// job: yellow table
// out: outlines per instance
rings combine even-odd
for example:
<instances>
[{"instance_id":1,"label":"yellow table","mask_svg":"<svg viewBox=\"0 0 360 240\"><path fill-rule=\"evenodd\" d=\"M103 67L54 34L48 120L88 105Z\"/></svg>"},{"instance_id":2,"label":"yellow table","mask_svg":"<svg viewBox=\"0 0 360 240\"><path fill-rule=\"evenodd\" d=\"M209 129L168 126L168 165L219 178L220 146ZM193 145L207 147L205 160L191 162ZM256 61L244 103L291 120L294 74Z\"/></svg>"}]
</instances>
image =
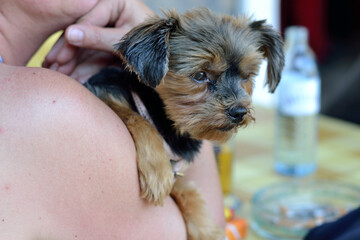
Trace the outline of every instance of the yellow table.
<instances>
[{"instance_id":1,"label":"yellow table","mask_svg":"<svg viewBox=\"0 0 360 240\"><path fill-rule=\"evenodd\" d=\"M255 114L256 122L244 129L240 129L235 138L235 150L232 171L232 193L240 198L244 203L241 213L247 220L251 220L249 211L251 196L259 189L270 184L286 180L287 178L276 174L273 169L273 155L275 116L275 111L259 107L255 107ZM317 179L328 179L360 184L360 126L324 116L320 116L319 125L318 170L314 177ZM251 230L249 230L246 240L263 240Z\"/></svg>"}]
</instances>

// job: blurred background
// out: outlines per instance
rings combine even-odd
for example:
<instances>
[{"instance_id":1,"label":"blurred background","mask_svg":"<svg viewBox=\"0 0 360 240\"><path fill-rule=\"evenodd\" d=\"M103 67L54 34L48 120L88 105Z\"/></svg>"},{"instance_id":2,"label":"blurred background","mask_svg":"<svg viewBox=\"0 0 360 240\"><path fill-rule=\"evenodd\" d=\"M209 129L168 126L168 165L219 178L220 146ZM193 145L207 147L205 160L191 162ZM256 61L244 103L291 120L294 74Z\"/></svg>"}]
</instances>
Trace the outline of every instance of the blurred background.
<instances>
[{"instance_id":1,"label":"blurred background","mask_svg":"<svg viewBox=\"0 0 360 240\"><path fill-rule=\"evenodd\" d=\"M309 30L309 38L310 46L316 54L322 82L321 91L321 113L333 117L355 123L360 125L360 95L358 91L360 87L360 14L360 1L355 0L252 0L148 0L142 0L157 13L161 15L161 10L176 9L181 12L203 5L220 14L245 14L256 19L265 19L283 34L286 27L293 25L303 25ZM256 88L254 92L254 103L268 107L274 107L276 97L267 93L267 89L263 88L266 64L264 64L256 81ZM28 66L41 66L42 60L51 45L61 34L57 33L52 36L42 49L29 62Z\"/></svg>"},{"instance_id":2,"label":"blurred background","mask_svg":"<svg viewBox=\"0 0 360 240\"><path fill-rule=\"evenodd\" d=\"M286 27L292 25L301 25L308 28L310 45L317 57L322 82L321 93L321 113L327 115L355 123L360 124L360 95L358 92L360 89L360 13L360 1L354 0L273 0L163 0L143 0L156 12L161 14L161 9L176 9L181 12L199 6L205 6L218 13L235 14L246 14L255 18L253 19L265 19L276 28L283 33ZM254 101L258 104L272 107L275 103L274 96L268 94L266 89L263 88L264 66L257 80L256 89L254 93Z\"/></svg>"}]
</instances>

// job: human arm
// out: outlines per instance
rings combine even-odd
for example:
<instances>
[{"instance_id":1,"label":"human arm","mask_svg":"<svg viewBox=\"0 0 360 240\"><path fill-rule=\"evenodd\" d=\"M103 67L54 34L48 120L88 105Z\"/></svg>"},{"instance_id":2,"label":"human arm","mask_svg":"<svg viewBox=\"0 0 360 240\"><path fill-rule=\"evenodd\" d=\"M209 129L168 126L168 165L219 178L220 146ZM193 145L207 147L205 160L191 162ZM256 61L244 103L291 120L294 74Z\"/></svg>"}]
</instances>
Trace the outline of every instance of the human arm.
<instances>
[{"instance_id":1,"label":"human arm","mask_svg":"<svg viewBox=\"0 0 360 240\"><path fill-rule=\"evenodd\" d=\"M0 97L0 185L3 186L0 205L2 223L0 227L0 239L86 239L90 240L107 239L185 239L185 227L181 214L173 200L168 196L163 207L155 207L140 198L135 149L131 136L123 123L110 108L79 84L66 76L45 69L2 66L0 73L2 79L7 79Z\"/></svg>"},{"instance_id":2,"label":"human arm","mask_svg":"<svg viewBox=\"0 0 360 240\"><path fill-rule=\"evenodd\" d=\"M199 188L200 192L206 203L206 206L210 214L217 225L225 229L224 207L223 202L223 197L217 168L215 156L212 144L208 141L204 141L204 143L199 154L194 161L194 162L187 171L185 176L185 180L194 182L197 187Z\"/></svg>"}]
</instances>

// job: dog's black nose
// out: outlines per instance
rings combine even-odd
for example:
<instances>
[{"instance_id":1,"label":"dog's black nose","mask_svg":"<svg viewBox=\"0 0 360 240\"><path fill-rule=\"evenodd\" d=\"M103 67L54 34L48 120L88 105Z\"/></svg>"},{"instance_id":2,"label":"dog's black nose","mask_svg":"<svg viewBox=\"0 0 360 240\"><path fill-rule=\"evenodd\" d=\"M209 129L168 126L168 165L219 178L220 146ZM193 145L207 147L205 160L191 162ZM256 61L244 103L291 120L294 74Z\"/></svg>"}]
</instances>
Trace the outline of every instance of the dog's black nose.
<instances>
[{"instance_id":1,"label":"dog's black nose","mask_svg":"<svg viewBox=\"0 0 360 240\"><path fill-rule=\"evenodd\" d=\"M235 123L237 123L241 122L244 118L247 112L247 109L243 107L239 106L234 106L236 107L232 107L228 109L227 110L227 114L230 119Z\"/></svg>"}]
</instances>

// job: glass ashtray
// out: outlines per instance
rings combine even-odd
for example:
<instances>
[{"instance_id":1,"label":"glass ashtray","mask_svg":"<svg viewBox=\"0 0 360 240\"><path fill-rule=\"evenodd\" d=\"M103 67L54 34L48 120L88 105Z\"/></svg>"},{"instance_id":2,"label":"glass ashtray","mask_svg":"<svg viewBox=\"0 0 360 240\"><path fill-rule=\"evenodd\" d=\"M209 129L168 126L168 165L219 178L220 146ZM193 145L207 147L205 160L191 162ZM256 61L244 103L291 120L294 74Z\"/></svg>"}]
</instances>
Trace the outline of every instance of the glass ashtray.
<instances>
[{"instance_id":1,"label":"glass ashtray","mask_svg":"<svg viewBox=\"0 0 360 240\"><path fill-rule=\"evenodd\" d=\"M252 213L251 226L259 235L268 239L277 240L295 240L302 239L310 229L326 222L333 221L337 219L360 205L360 188L357 186L336 182L326 181L304 181L299 180L271 185L261 189L255 194L252 200L251 215Z\"/></svg>"}]
</instances>

